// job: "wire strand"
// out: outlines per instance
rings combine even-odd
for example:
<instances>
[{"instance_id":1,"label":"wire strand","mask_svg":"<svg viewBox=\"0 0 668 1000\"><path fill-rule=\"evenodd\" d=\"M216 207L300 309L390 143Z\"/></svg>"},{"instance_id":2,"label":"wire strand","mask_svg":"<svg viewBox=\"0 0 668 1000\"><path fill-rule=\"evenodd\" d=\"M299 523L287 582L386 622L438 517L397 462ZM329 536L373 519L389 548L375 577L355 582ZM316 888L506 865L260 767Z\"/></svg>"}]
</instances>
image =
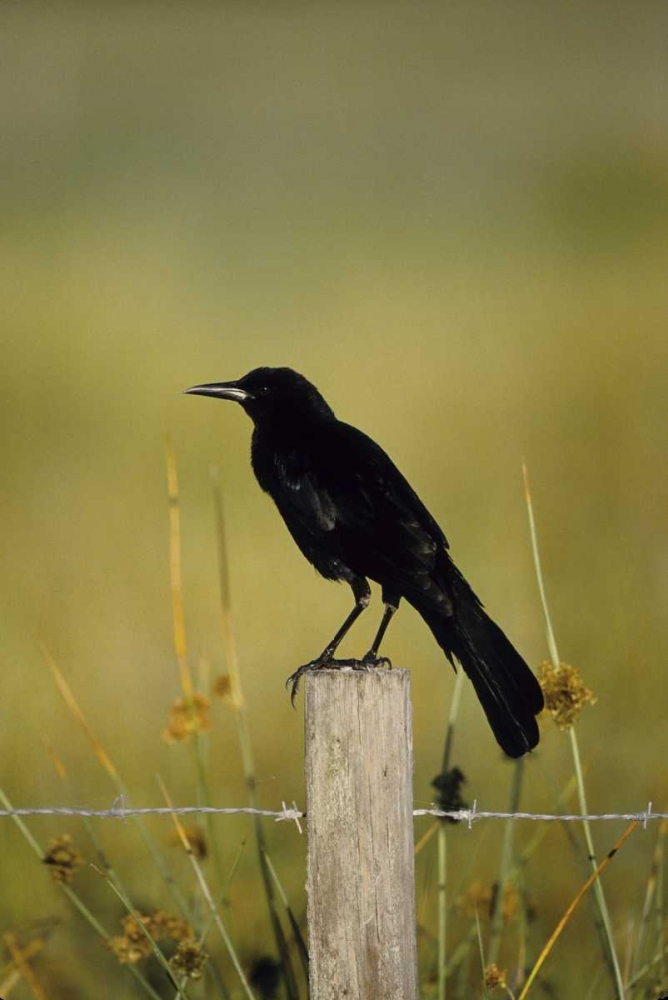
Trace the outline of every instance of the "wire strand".
<instances>
[{"instance_id":1,"label":"wire strand","mask_svg":"<svg viewBox=\"0 0 668 1000\"><path fill-rule=\"evenodd\" d=\"M295 802L290 807L283 803L281 810L267 810L250 807L187 806L177 807L133 807L126 805L123 796L118 796L109 808L102 809L62 806L0 808L0 817L29 816L58 816L124 820L133 816L155 815L159 816L172 815L212 814L219 815L252 815L282 821L295 822L301 831L300 820L306 817L306 813L299 809ZM645 829L649 822L668 819L668 813L652 811L652 805L650 801L644 811L634 812L590 814L567 814L520 812L502 812L479 810L475 800L472 808L446 811L435 808L414 809L413 817L429 816L463 822L470 828L476 822L489 819L538 821L543 822L569 822L638 821Z\"/></svg>"}]
</instances>

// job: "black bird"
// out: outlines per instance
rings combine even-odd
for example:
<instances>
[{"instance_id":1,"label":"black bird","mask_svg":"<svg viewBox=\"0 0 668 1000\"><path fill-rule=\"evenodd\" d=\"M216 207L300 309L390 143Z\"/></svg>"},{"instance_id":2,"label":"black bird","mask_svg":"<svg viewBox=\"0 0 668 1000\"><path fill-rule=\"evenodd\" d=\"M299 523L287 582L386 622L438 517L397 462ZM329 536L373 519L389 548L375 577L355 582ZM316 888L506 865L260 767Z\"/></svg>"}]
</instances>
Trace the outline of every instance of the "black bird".
<instances>
[{"instance_id":1,"label":"black bird","mask_svg":"<svg viewBox=\"0 0 668 1000\"><path fill-rule=\"evenodd\" d=\"M543 696L536 678L501 630L485 613L483 606L453 562L442 530L383 449L361 431L339 420L313 383L289 368L260 367L238 380L194 386L186 392L237 401L254 422L251 456L253 469L260 486L272 497L299 549L325 578L350 584L356 604L330 643L316 659L298 669L290 678L293 702L301 675L307 670L348 664L360 668L390 662L378 656L381 641L402 597L418 611L452 664L455 656L471 680L498 742L507 755L517 758L537 745L540 738L535 716L543 707ZM369 578L381 584L384 613L371 648L362 661L333 660L334 654L345 634L370 602Z\"/></svg>"}]
</instances>

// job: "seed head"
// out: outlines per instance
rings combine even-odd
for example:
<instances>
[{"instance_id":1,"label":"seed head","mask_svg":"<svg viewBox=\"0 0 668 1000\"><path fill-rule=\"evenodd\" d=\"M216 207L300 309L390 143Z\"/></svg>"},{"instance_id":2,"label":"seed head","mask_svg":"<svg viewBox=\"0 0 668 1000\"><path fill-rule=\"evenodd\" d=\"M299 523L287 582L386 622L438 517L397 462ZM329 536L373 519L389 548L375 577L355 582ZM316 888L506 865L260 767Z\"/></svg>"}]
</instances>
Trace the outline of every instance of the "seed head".
<instances>
[{"instance_id":1,"label":"seed head","mask_svg":"<svg viewBox=\"0 0 668 1000\"><path fill-rule=\"evenodd\" d=\"M121 921L123 934L111 938L108 943L111 950L121 964L136 964L145 957L151 954L152 950L151 943L145 934L137 918L132 914L126 914ZM139 914L140 921L150 930L151 916Z\"/></svg>"},{"instance_id":2,"label":"seed head","mask_svg":"<svg viewBox=\"0 0 668 1000\"><path fill-rule=\"evenodd\" d=\"M484 984L487 989L497 989L495 988L507 989L507 970L500 969L496 963L492 963L485 969L484 978Z\"/></svg>"},{"instance_id":3,"label":"seed head","mask_svg":"<svg viewBox=\"0 0 668 1000\"><path fill-rule=\"evenodd\" d=\"M561 730L571 729L577 715L585 704L595 704L596 699L593 693L584 683L577 668L562 662L556 669L550 661L544 661L539 668L539 681L544 695L546 711L552 716Z\"/></svg>"},{"instance_id":4,"label":"seed head","mask_svg":"<svg viewBox=\"0 0 668 1000\"><path fill-rule=\"evenodd\" d=\"M486 886L479 880L474 880L466 891L456 899L456 905L466 916L473 918L477 913L480 918L490 918L494 908L496 895L496 887ZM507 881L504 887L501 905L501 911L504 922L510 922L516 917L519 905L519 899L516 887L512 881Z\"/></svg>"},{"instance_id":5,"label":"seed head","mask_svg":"<svg viewBox=\"0 0 668 1000\"><path fill-rule=\"evenodd\" d=\"M205 860L208 855L208 847L203 829L195 824L183 826L183 830L194 855L200 860ZM176 831L169 835L169 842L182 848L182 841L179 832Z\"/></svg>"},{"instance_id":6,"label":"seed head","mask_svg":"<svg viewBox=\"0 0 668 1000\"><path fill-rule=\"evenodd\" d=\"M123 933L110 939L108 945L121 964L135 964L152 953L152 945L144 930L148 931L154 941L168 940L179 942L193 937L193 930L187 922L162 910L157 910L150 914L126 914L121 921Z\"/></svg>"},{"instance_id":7,"label":"seed head","mask_svg":"<svg viewBox=\"0 0 668 1000\"><path fill-rule=\"evenodd\" d=\"M148 920L147 925L150 932L156 941L165 939L180 942L193 937L193 929L187 921L163 910L156 910Z\"/></svg>"},{"instance_id":8,"label":"seed head","mask_svg":"<svg viewBox=\"0 0 668 1000\"><path fill-rule=\"evenodd\" d=\"M164 741L170 744L189 741L193 734L208 732L211 727L209 710L211 705L210 699L200 692L195 692L190 700L183 698L176 699L170 711L168 723L161 735Z\"/></svg>"},{"instance_id":9,"label":"seed head","mask_svg":"<svg viewBox=\"0 0 668 1000\"><path fill-rule=\"evenodd\" d=\"M169 963L172 971L180 975L184 975L194 980L201 979L208 956L192 937L181 942Z\"/></svg>"},{"instance_id":10,"label":"seed head","mask_svg":"<svg viewBox=\"0 0 668 1000\"><path fill-rule=\"evenodd\" d=\"M232 689L230 674L220 674L215 680L213 684L213 690L215 695L217 696L229 707L233 706Z\"/></svg>"},{"instance_id":11,"label":"seed head","mask_svg":"<svg viewBox=\"0 0 668 1000\"><path fill-rule=\"evenodd\" d=\"M108 946L121 965L122 964L134 965L151 953L151 945L147 938L144 936L141 941L131 941L127 936L114 936L108 940Z\"/></svg>"},{"instance_id":12,"label":"seed head","mask_svg":"<svg viewBox=\"0 0 668 1000\"><path fill-rule=\"evenodd\" d=\"M85 862L75 849L72 838L69 834L63 834L50 841L49 848L43 859L43 863L49 867L53 881L58 884L71 884L77 869Z\"/></svg>"}]
</instances>

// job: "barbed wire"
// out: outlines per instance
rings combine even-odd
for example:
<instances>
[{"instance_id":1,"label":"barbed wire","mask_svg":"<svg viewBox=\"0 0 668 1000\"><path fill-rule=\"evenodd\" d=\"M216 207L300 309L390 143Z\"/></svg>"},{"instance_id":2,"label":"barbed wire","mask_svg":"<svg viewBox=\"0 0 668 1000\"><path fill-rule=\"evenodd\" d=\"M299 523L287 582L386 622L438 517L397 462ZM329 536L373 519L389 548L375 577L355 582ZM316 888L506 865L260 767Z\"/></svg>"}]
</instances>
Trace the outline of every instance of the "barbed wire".
<instances>
[{"instance_id":1,"label":"barbed wire","mask_svg":"<svg viewBox=\"0 0 668 1000\"><path fill-rule=\"evenodd\" d=\"M250 807L187 806L133 807L126 804L123 796L118 796L108 809L97 809L67 806L21 807L0 809L0 817L51 816L76 817L125 820L134 816L159 815L188 815L199 814L222 815L249 815L281 821L295 822L301 834L300 820L306 818L306 813L298 808L294 801L290 807L283 801L281 810L267 810ZM649 802L645 810L638 812L590 814L573 814L514 812L503 812L479 810L476 799L471 808L448 811L436 808L422 808L413 810L413 817L427 816L467 823L469 830L475 822L491 819L561 822L636 821L646 828L648 823L657 820L668 820L668 813L652 811L652 801Z\"/></svg>"},{"instance_id":2,"label":"barbed wire","mask_svg":"<svg viewBox=\"0 0 668 1000\"><path fill-rule=\"evenodd\" d=\"M437 809L417 809L413 811L414 817L426 815L441 818L447 818L466 822L470 830L474 822L485 819L524 820L550 822L588 822L611 821L634 821L640 823L646 829L648 822L659 820L668 820L668 812L652 812L652 801L648 802L646 809L640 812L628 813L572 814L518 812L502 812L478 810L476 799L473 804L470 809L463 809L452 811L445 811Z\"/></svg>"}]
</instances>

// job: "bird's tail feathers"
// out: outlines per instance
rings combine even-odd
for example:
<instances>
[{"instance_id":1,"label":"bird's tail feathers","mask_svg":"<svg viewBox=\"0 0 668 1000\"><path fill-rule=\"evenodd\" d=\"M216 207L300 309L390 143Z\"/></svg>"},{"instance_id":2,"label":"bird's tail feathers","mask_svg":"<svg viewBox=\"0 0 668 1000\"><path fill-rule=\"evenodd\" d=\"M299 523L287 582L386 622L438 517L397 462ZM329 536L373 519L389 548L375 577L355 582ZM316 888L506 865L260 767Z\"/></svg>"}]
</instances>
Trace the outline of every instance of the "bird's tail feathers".
<instances>
[{"instance_id":1,"label":"bird's tail feathers","mask_svg":"<svg viewBox=\"0 0 668 1000\"><path fill-rule=\"evenodd\" d=\"M544 704L541 688L531 670L501 630L489 616L461 576L455 593L454 616L447 617L417 608L425 619L435 637L450 659L454 655L472 682L497 741L506 754L512 757L519 757L536 746L539 740L539 731L535 717L542 709Z\"/></svg>"}]
</instances>

